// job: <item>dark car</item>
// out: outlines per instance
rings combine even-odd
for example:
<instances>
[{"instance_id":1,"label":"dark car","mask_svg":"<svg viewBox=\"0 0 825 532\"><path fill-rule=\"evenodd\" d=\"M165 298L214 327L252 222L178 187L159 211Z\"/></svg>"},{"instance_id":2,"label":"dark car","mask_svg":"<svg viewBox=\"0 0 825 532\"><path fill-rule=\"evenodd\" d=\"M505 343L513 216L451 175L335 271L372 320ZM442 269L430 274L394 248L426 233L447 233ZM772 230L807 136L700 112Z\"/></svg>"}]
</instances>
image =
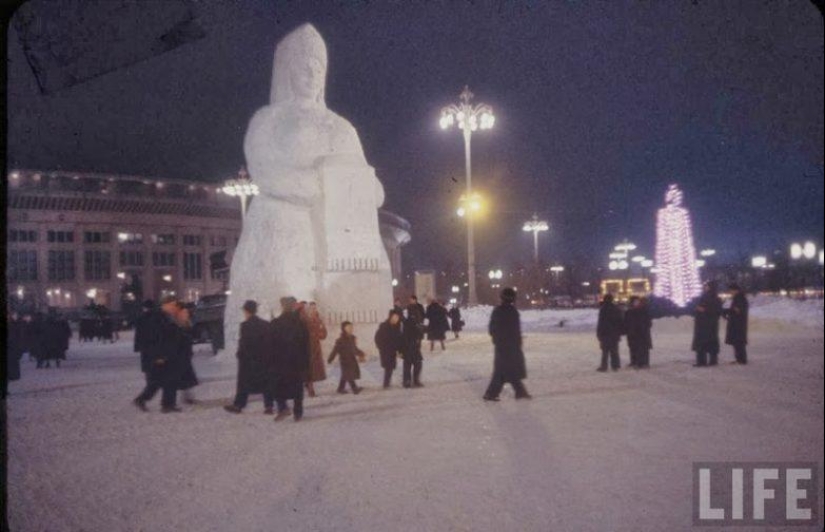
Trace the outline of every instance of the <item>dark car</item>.
<instances>
[{"instance_id":1,"label":"dark car","mask_svg":"<svg viewBox=\"0 0 825 532\"><path fill-rule=\"evenodd\" d=\"M191 315L193 330L193 339L194 343L211 343L213 352L215 354L224 347L223 329L224 323L224 313L227 297L224 293L204 296L199 300L191 311Z\"/></svg>"}]
</instances>

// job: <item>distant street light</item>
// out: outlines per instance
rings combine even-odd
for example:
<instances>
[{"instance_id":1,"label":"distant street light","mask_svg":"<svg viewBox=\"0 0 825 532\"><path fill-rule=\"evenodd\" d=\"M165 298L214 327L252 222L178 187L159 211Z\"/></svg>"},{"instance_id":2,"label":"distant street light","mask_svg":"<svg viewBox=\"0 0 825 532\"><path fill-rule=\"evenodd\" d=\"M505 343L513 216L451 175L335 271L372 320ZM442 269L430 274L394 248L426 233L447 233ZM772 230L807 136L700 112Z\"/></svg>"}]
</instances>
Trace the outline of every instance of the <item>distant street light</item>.
<instances>
[{"instance_id":1,"label":"distant street light","mask_svg":"<svg viewBox=\"0 0 825 532\"><path fill-rule=\"evenodd\" d=\"M455 125L463 132L465 151L466 190L465 197L472 201L473 196L472 181L471 150L471 134L479 129L485 130L493 127L495 120L491 106L483 104L471 104L473 94L466 85L460 96L460 103L447 106L442 109L441 116L439 123L441 128L445 130ZM466 216L467 224L468 258L468 279L469 283L468 298L468 305L473 306L478 303L475 274L475 257L473 223L473 216Z\"/></svg>"},{"instance_id":2,"label":"distant street light","mask_svg":"<svg viewBox=\"0 0 825 532\"><path fill-rule=\"evenodd\" d=\"M259 189L257 185L252 182L245 168L240 168L237 178L227 180L221 190L226 194L230 196L238 196L241 202L242 222L245 217L248 197L259 195Z\"/></svg>"},{"instance_id":3,"label":"distant street light","mask_svg":"<svg viewBox=\"0 0 825 532\"><path fill-rule=\"evenodd\" d=\"M768 263L767 262L767 257L763 256L754 256L751 260L751 266L754 268L766 268Z\"/></svg>"},{"instance_id":4,"label":"distant street light","mask_svg":"<svg viewBox=\"0 0 825 532\"><path fill-rule=\"evenodd\" d=\"M523 231L533 233L534 247L534 261L538 264L539 259L538 236L540 232L544 232L549 230L549 224L545 221L539 220L537 214L534 214L531 220L525 223L523 227Z\"/></svg>"},{"instance_id":5,"label":"distant street light","mask_svg":"<svg viewBox=\"0 0 825 532\"><path fill-rule=\"evenodd\" d=\"M716 250L712 249L702 249L704 250L700 251L700 256L706 258L708 258L716 255Z\"/></svg>"}]
</instances>

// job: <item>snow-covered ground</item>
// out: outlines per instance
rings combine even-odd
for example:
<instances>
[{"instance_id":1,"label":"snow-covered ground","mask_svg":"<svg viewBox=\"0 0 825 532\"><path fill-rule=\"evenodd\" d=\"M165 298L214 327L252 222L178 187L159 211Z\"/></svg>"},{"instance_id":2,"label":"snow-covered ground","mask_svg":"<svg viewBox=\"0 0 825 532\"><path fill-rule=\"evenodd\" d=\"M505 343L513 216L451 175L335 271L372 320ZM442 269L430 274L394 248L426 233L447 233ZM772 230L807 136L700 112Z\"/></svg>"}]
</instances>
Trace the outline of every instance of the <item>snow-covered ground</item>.
<instances>
[{"instance_id":1,"label":"snow-covered ground","mask_svg":"<svg viewBox=\"0 0 825 532\"><path fill-rule=\"evenodd\" d=\"M362 366L364 394L337 396L332 377L320 385L320 397L307 400L306 421L273 423L258 399L239 417L222 411L234 391L234 362L231 356L212 358L207 347L199 347L195 363L203 383L197 389L201 403L178 415L160 415L156 401L147 415L129 404L143 383L128 335L115 345L73 346L63 369L38 370L25 361L23 380L11 383L8 401L8 512L12 531L489 531L679 531L691 529L692 461L823 461L823 336L821 303L806 310L794 306L792 321L775 306L755 304L749 367L691 368L690 319L656 320L652 370L597 374L598 355L592 331L583 326L540 330L548 320L525 313L530 402L516 402L508 388L500 404L481 402L491 366L491 348L484 332L470 332L442 353L425 354L424 390L380 389L380 366L373 356ZM819 516L824 498L820 481ZM733 359L727 348L722 361Z\"/></svg>"},{"instance_id":2,"label":"snow-covered ground","mask_svg":"<svg viewBox=\"0 0 825 532\"><path fill-rule=\"evenodd\" d=\"M798 300L777 296L761 295L750 297L751 318L758 321L767 320L788 324L793 324L819 328L825 327L825 314L823 310L823 299ZM597 323L598 311L592 308L579 309L521 310L523 332L562 332L566 329L581 331L594 329ZM469 331L485 331L493 308L489 306L480 306L464 311L464 317Z\"/></svg>"}]
</instances>

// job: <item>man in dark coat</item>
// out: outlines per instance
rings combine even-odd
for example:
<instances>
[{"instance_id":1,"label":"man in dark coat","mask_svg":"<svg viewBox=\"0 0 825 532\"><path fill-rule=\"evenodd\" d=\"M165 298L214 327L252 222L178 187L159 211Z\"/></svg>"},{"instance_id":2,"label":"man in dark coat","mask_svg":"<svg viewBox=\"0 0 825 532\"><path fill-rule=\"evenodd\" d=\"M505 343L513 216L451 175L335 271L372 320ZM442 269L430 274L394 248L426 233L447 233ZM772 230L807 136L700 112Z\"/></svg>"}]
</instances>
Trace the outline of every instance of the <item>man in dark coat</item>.
<instances>
[{"instance_id":1,"label":"man in dark coat","mask_svg":"<svg viewBox=\"0 0 825 532\"><path fill-rule=\"evenodd\" d=\"M634 296L630 298L630 307L626 312L624 318L624 329L627 336L627 341L630 354L630 366L639 369L644 369L649 368L649 357L652 346L651 330L652 326L652 321L645 302L642 298Z\"/></svg>"},{"instance_id":2,"label":"man in dark coat","mask_svg":"<svg viewBox=\"0 0 825 532\"><path fill-rule=\"evenodd\" d=\"M702 295L694 310L694 333L692 345L692 349L696 354L696 360L695 367L715 366L718 362L718 356L720 348L719 341L719 324L723 309L722 301L718 295L715 282L708 282L704 286Z\"/></svg>"},{"instance_id":3,"label":"man in dark coat","mask_svg":"<svg viewBox=\"0 0 825 532\"><path fill-rule=\"evenodd\" d=\"M150 365L148 382L145 388L133 402L141 411L147 411L146 403L153 398L157 391L162 390L161 409L162 413L176 413L182 411L177 406L177 392L183 366L179 360L181 353L179 349L181 330L175 322L175 317L179 308L177 298L173 296L167 296L162 299L160 309L152 310L153 316L149 319L151 323L145 345L149 355Z\"/></svg>"},{"instance_id":4,"label":"man in dark coat","mask_svg":"<svg viewBox=\"0 0 825 532\"><path fill-rule=\"evenodd\" d=\"M384 370L384 377L383 386L385 389L390 387L391 380L393 372L397 364L396 360L399 353L403 352L403 335L401 327L401 315L394 309L390 311L387 320L381 323L375 335L375 343L380 355L381 365Z\"/></svg>"},{"instance_id":5,"label":"man in dark coat","mask_svg":"<svg viewBox=\"0 0 825 532\"><path fill-rule=\"evenodd\" d=\"M483 399L487 401L497 401L505 383L509 382L515 391L516 399L530 399L531 397L523 384L522 380L526 378L526 364L524 354L522 350L522 338L519 313L515 306L517 295L515 290L511 288L505 288L501 294L501 304L493 310L488 329L494 345L494 368L491 380Z\"/></svg>"},{"instance_id":6,"label":"man in dark coat","mask_svg":"<svg viewBox=\"0 0 825 532\"><path fill-rule=\"evenodd\" d=\"M423 357L421 349L422 342L424 335L423 318L418 308L420 305L411 304L407 309L407 316L403 321L402 336L403 348L402 346L403 366L403 387L406 388L414 387L418 388L423 386L420 381L420 378L423 367Z\"/></svg>"},{"instance_id":7,"label":"man in dark coat","mask_svg":"<svg viewBox=\"0 0 825 532\"><path fill-rule=\"evenodd\" d=\"M611 369L615 371L620 369L619 344L624 331L624 321L622 313L618 306L614 302L613 294L606 294L603 299L599 312L597 327L597 337L602 352L601 363L597 371L604 372L608 370L608 358L609 360Z\"/></svg>"},{"instance_id":8,"label":"man in dark coat","mask_svg":"<svg viewBox=\"0 0 825 532\"><path fill-rule=\"evenodd\" d=\"M417 296L411 295L409 299L409 303L407 307L407 312L408 316L411 316L423 327L424 320L426 316L425 309L423 305L419 303Z\"/></svg>"},{"instance_id":9,"label":"man in dark coat","mask_svg":"<svg viewBox=\"0 0 825 532\"><path fill-rule=\"evenodd\" d=\"M462 319L461 312L458 306L454 304L449 311L449 316L451 327L451 329L454 334L455 339L458 339L461 331L462 331L464 326L464 322Z\"/></svg>"},{"instance_id":10,"label":"man in dark coat","mask_svg":"<svg viewBox=\"0 0 825 532\"><path fill-rule=\"evenodd\" d=\"M257 302L248 299L243 305L242 309L246 320L240 326L240 332L238 348L236 355L238 362L238 373L235 399L232 405L226 405L223 409L233 413L241 413L246 406L250 394L263 394L265 414L272 414L274 410L273 386L271 373L273 352L272 339L272 331L269 323L263 319L257 316Z\"/></svg>"},{"instance_id":11,"label":"man in dark coat","mask_svg":"<svg viewBox=\"0 0 825 532\"><path fill-rule=\"evenodd\" d=\"M145 376L147 385L149 382L149 372L151 368L151 363L149 349L149 340L152 334L151 330L158 325L151 323L159 314L153 312L154 308L154 302L150 300L145 300L142 305L142 314L136 319L135 324L133 352L140 353L140 367Z\"/></svg>"},{"instance_id":12,"label":"man in dark coat","mask_svg":"<svg viewBox=\"0 0 825 532\"><path fill-rule=\"evenodd\" d=\"M431 300L426 309L425 315L427 319L427 337L430 342L430 351L433 351L436 342L440 342L443 352L445 348L446 333L450 327L448 319L447 311L439 301L435 300Z\"/></svg>"},{"instance_id":13,"label":"man in dark coat","mask_svg":"<svg viewBox=\"0 0 825 532\"><path fill-rule=\"evenodd\" d=\"M735 363L742 364L747 364L748 323L749 303L746 296L740 286L734 283L729 286L732 297L731 306L723 313L727 319L726 336L725 343L734 347Z\"/></svg>"},{"instance_id":14,"label":"man in dark coat","mask_svg":"<svg viewBox=\"0 0 825 532\"><path fill-rule=\"evenodd\" d=\"M297 300L293 297L286 297L281 299L282 314L271 322L271 328L274 356L273 360L274 384L274 392L278 410L275 420L279 421L289 416L290 412L286 400L293 399L293 413L295 421L300 421L303 416L303 401L304 379L309 370L310 359L309 352L309 335L306 327L298 312Z\"/></svg>"}]
</instances>

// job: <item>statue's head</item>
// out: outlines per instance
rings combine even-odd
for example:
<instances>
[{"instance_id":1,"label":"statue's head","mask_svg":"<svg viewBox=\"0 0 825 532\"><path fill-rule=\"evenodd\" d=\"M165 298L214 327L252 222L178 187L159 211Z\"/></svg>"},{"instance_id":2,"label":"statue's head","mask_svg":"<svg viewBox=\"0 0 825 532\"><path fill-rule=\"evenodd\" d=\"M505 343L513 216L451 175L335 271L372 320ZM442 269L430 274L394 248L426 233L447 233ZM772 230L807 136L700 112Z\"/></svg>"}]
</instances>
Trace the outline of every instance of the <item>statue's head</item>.
<instances>
[{"instance_id":1,"label":"statue's head","mask_svg":"<svg viewBox=\"0 0 825 532\"><path fill-rule=\"evenodd\" d=\"M284 38L278 45L275 52L273 70L273 77L270 104L284 103L292 101L313 101L323 105L325 101L324 96L325 81L327 66L327 51L323 39L316 29L310 24L303 24Z\"/></svg>"}]
</instances>

